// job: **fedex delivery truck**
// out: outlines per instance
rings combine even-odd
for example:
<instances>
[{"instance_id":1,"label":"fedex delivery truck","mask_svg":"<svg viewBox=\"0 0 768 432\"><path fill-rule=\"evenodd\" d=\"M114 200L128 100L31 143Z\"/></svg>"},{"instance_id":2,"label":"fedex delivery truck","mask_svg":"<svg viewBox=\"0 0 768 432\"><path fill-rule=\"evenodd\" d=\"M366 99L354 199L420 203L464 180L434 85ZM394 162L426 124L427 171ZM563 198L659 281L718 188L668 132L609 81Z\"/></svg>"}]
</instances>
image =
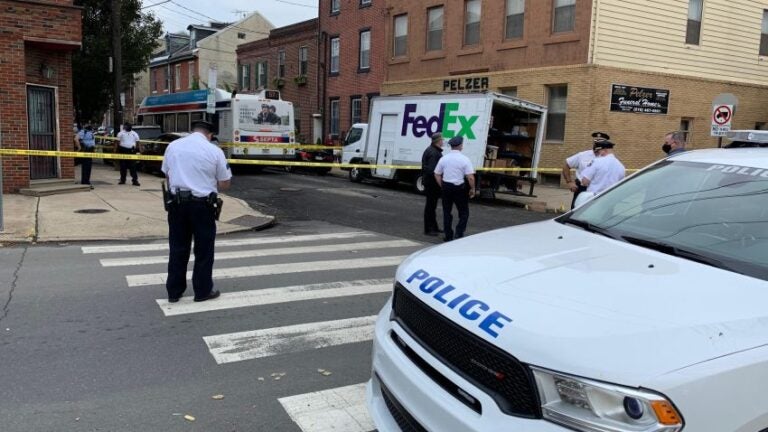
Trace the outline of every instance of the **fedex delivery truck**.
<instances>
[{"instance_id":1,"label":"fedex delivery truck","mask_svg":"<svg viewBox=\"0 0 768 432\"><path fill-rule=\"evenodd\" d=\"M470 94L445 94L377 97L373 99L368 124L354 124L344 142L342 163L371 165L371 169L357 167L349 169L349 179L356 183L367 178L411 182L417 191L423 192L423 181L420 168L422 153L430 144L431 135L440 131L446 141L456 135L464 138L464 154L469 157L477 171L477 186L485 196L493 197L496 192L532 195L545 127L547 107L501 94L487 92ZM524 193L521 188L526 182L529 187ZM450 151L446 143L444 151Z\"/></svg>"}]
</instances>

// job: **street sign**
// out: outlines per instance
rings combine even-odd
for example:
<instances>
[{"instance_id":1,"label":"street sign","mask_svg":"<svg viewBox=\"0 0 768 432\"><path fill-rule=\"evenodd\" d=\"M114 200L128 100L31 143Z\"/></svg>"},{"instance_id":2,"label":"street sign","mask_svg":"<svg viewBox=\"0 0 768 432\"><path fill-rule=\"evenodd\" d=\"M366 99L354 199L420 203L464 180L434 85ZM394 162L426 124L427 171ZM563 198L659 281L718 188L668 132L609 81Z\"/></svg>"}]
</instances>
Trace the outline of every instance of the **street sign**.
<instances>
[{"instance_id":1,"label":"street sign","mask_svg":"<svg viewBox=\"0 0 768 432\"><path fill-rule=\"evenodd\" d=\"M731 122L732 122L734 106L732 105L721 104L719 105L714 105L712 111L711 136L716 137L723 137L731 128Z\"/></svg>"}]
</instances>

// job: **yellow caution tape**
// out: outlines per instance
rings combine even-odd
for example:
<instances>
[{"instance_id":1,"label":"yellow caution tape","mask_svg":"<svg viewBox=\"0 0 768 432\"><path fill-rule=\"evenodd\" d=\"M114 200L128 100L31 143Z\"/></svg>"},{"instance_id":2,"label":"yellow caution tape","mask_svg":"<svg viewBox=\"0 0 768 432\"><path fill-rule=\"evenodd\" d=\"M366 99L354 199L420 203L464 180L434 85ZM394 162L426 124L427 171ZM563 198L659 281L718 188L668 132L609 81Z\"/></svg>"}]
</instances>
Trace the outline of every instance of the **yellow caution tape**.
<instances>
[{"instance_id":1,"label":"yellow caution tape","mask_svg":"<svg viewBox=\"0 0 768 432\"><path fill-rule=\"evenodd\" d=\"M327 168L350 169L354 168L363 169L388 169L411 170L422 170L421 165L384 165L362 164L347 164L332 162L316 162L244 159L228 159L229 164L272 166L291 166ZM0 155L15 156L36 156L102 159L162 161L164 156L152 155L105 153L62 151L30 150L8 149L0 149ZM519 168L513 167L497 168L483 167L475 170L486 172L510 172L527 173L533 171L541 173L560 173L562 169L554 168ZM639 169L627 169L628 172L635 172Z\"/></svg>"},{"instance_id":2,"label":"yellow caution tape","mask_svg":"<svg viewBox=\"0 0 768 432\"><path fill-rule=\"evenodd\" d=\"M218 144L219 147L245 147L268 148L285 148L292 149L315 150L340 150L344 147L338 146L332 146L318 145L294 143L295 144L273 143L243 143L227 142ZM140 139L140 144L149 143L166 145L170 142L163 141ZM95 139L98 140L108 140L115 141L119 138L106 136L100 136ZM98 144L96 145L103 147L110 146L112 145Z\"/></svg>"}]
</instances>

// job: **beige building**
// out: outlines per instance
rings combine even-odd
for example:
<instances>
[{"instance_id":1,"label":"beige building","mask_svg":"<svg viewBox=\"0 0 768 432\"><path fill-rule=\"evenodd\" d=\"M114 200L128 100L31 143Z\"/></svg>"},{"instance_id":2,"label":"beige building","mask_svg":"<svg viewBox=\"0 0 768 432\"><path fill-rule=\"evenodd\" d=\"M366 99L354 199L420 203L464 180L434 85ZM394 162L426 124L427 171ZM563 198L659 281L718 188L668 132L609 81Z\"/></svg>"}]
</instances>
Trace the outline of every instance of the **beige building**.
<instances>
[{"instance_id":1,"label":"beige building","mask_svg":"<svg viewBox=\"0 0 768 432\"><path fill-rule=\"evenodd\" d=\"M740 100L733 116L733 128L756 128L768 121L768 34L763 34L768 7L768 0L507 0L495 2L476 0L447 0L424 3L401 0L390 0L388 31L388 70L382 94L409 94L485 90L498 91L548 105L550 110L540 168L559 168L567 156L590 147L592 130L606 131L617 144L616 152L628 168L639 168L663 156L660 148L666 131L687 130L690 148L717 147L718 139L710 136L713 99L722 93L732 93ZM467 78L488 77L488 88L466 89ZM544 180L559 181L558 175L546 175Z\"/></svg>"}]
</instances>

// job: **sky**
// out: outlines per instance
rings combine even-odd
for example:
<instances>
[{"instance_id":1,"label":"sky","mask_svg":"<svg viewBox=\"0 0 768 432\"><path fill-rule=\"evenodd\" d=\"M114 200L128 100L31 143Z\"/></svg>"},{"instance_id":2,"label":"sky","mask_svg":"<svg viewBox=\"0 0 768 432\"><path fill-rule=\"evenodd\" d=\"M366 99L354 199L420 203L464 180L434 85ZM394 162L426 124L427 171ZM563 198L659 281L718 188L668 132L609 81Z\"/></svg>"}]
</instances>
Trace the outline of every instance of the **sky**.
<instances>
[{"instance_id":1,"label":"sky","mask_svg":"<svg viewBox=\"0 0 768 432\"><path fill-rule=\"evenodd\" d=\"M205 24L213 19L226 22L232 22L242 19L244 13L250 13L258 11L276 27L280 27L313 18L317 17L318 7L318 0L142 0L144 11L151 11L164 22L164 31L175 32L185 30L189 24Z\"/></svg>"}]
</instances>

